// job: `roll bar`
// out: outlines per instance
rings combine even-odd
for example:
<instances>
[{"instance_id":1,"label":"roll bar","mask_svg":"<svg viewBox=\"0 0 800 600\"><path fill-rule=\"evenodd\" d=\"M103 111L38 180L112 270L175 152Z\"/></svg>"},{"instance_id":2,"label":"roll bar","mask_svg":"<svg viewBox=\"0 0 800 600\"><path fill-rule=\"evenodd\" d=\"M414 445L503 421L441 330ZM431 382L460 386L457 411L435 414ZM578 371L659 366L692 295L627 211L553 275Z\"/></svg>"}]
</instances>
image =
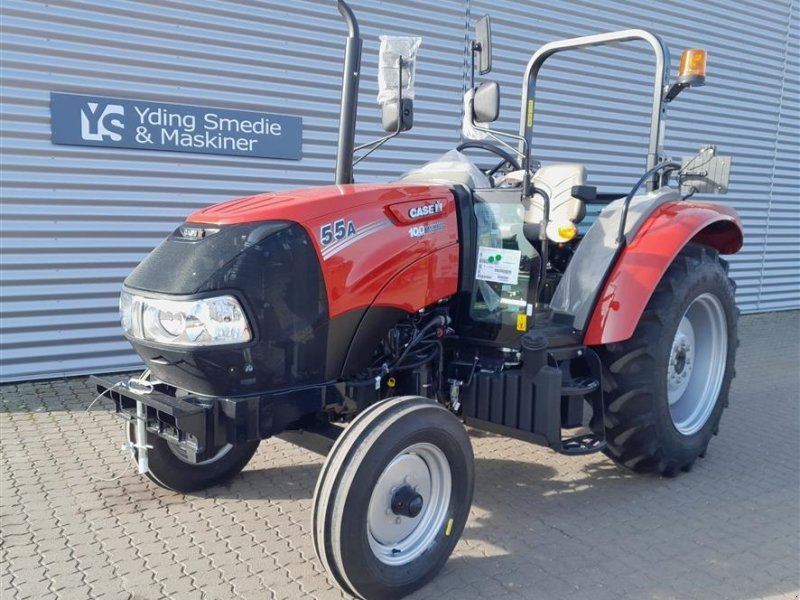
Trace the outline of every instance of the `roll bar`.
<instances>
[{"instance_id":1,"label":"roll bar","mask_svg":"<svg viewBox=\"0 0 800 600\"><path fill-rule=\"evenodd\" d=\"M335 184L348 184L353 182L353 157L357 110L362 45L363 45L357 20L352 10L344 0L336 0L338 9L348 28L348 36L346 40L342 82L342 88L336 162L335 179Z\"/></svg>"},{"instance_id":2,"label":"roll bar","mask_svg":"<svg viewBox=\"0 0 800 600\"><path fill-rule=\"evenodd\" d=\"M664 93L669 81L669 70L670 58L668 48L657 35L642 29L631 29L620 31L580 37L552 42L544 45L533 55L527 65L522 87L522 99L520 121L520 136L527 141L527 150L520 141L519 150L525 157L524 170L529 173L530 157L530 149L532 145L536 82L538 74L545 60L554 54L567 50L593 47L628 41L643 40L649 43L655 53L656 61L653 91L653 101L646 168L650 171L658 162L662 154L662 134L661 125L665 110ZM651 182L653 187L657 187L658 183L655 179Z\"/></svg>"}]
</instances>

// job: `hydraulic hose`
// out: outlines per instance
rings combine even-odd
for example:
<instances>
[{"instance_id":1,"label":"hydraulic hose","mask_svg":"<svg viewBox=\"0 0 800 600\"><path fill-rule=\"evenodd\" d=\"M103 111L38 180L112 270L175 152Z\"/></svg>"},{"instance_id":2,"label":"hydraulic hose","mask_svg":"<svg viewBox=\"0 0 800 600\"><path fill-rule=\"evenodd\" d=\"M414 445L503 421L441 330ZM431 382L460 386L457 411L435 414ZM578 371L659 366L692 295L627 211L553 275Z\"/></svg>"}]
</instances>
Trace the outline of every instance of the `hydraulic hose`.
<instances>
[{"instance_id":1,"label":"hydraulic hose","mask_svg":"<svg viewBox=\"0 0 800 600\"><path fill-rule=\"evenodd\" d=\"M620 244L624 239L627 216L629 209L629 205L636 193L645 181L662 169L670 168L670 170L680 170L682 165L676 161L666 160L657 164L643 174L625 198L623 204L616 244Z\"/></svg>"}]
</instances>

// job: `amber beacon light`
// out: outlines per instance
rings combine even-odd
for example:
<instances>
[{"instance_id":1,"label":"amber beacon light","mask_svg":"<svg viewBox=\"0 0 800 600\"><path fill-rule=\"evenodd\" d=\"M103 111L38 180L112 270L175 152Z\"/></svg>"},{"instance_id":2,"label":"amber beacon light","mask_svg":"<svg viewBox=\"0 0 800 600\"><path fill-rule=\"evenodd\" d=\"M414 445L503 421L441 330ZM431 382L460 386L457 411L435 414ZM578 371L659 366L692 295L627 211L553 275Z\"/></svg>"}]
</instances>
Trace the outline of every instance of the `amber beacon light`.
<instances>
[{"instance_id":1,"label":"amber beacon light","mask_svg":"<svg viewBox=\"0 0 800 600\"><path fill-rule=\"evenodd\" d=\"M701 86L705 85L706 64L707 54L704 49L693 48L691 49L684 49L682 53L676 82L666 89L664 100L668 102L672 101L680 92L687 88Z\"/></svg>"},{"instance_id":2,"label":"amber beacon light","mask_svg":"<svg viewBox=\"0 0 800 600\"><path fill-rule=\"evenodd\" d=\"M700 85L705 81L707 52L703 49L683 49L679 66L678 79L679 82L685 82L691 85Z\"/></svg>"}]
</instances>

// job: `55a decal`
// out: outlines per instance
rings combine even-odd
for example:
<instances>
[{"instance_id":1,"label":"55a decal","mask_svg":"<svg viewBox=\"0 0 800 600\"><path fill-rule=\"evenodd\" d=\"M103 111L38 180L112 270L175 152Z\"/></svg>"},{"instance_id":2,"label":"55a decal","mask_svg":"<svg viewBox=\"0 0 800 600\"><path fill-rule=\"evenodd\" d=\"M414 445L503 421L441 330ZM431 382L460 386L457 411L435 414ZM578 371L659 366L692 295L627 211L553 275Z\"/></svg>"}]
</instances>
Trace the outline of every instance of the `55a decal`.
<instances>
[{"instance_id":1,"label":"55a decal","mask_svg":"<svg viewBox=\"0 0 800 600\"><path fill-rule=\"evenodd\" d=\"M326 246L336 241L342 240L350 237L356 235L356 228L353 221L347 221L340 219L335 222L323 225L320 229L320 242L322 246Z\"/></svg>"}]
</instances>

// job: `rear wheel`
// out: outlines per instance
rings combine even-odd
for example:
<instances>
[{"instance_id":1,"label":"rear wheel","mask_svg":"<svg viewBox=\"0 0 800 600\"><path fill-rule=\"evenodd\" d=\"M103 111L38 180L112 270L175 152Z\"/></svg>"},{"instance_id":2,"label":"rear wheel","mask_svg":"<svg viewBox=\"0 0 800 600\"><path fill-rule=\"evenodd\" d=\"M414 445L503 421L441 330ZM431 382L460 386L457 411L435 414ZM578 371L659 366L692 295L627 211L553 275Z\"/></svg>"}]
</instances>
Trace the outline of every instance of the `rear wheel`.
<instances>
[{"instance_id":1,"label":"rear wheel","mask_svg":"<svg viewBox=\"0 0 800 600\"><path fill-rule=\"evenodd\" d=\"M711 436L717 433L722 412L727 405L729 388L733 377L737 337L737 311L734 299L734 285L727 275L727 266L713 249L691 244L680 252L665 274L652 296L632 337L624 342L606 345L601 351L605 371L604 378L606 406L607 454L618 463L639 472L652 472L672 477L681 470L688 471L698 457L704 456Z\"/></svg>"},{"instance_id":2,"label":"rear wheel","mask_svg":"<svg viewBox=\"0 0 800 600\"><path fill-rule=\"evenodd\" d=\"M463 530L471 505L474 477L471 443L461 422L442 406L422 397L390 398L361 413L335 443L321 472L314 495L313 534L317 556L331 576L348 593L370 600L400 598L423 586L435 576L447 561Z\"/></svg>"},{"instance_id":3,"label":"rear wheel","mask_svg":"<svg viewBox=\"0 0 800 600\"><path fill-rule=\"evenodd\" d=\"M176 444L148 432L146 443L149 447L147 453L149 471L146 475L151 481L164 488L183 493L201 490L220 484L239 473L247 464L254 454L260 444L259 440L238 445L227 444L218 450L212 458L196 463L191 461L185 451ZM129 440L135 440L135 427L131 423L128 430Z\"/></svg>"}]
</instances>

